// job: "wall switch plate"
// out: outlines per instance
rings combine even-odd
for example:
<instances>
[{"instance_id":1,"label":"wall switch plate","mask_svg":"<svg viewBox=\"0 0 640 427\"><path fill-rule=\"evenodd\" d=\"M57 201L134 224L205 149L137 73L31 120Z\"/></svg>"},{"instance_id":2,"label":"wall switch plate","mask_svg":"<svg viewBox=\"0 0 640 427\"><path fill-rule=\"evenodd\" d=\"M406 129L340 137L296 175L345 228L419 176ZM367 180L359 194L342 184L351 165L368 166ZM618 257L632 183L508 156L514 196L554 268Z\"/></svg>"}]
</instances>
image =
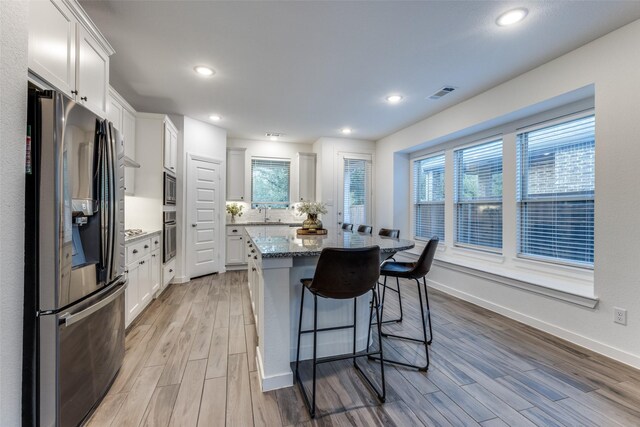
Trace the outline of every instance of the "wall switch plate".
<instances>
[{"instance_id":1,"label":"wall switch plate","mask_svg":"<svg viewBox=\"0 0 640 427\"><path fill-rule=\"evenodd\" d=\"M622 308L614 307L614 322L619 324L626 325L627 323L627 310Z\"/></svg>"}]
</instances>

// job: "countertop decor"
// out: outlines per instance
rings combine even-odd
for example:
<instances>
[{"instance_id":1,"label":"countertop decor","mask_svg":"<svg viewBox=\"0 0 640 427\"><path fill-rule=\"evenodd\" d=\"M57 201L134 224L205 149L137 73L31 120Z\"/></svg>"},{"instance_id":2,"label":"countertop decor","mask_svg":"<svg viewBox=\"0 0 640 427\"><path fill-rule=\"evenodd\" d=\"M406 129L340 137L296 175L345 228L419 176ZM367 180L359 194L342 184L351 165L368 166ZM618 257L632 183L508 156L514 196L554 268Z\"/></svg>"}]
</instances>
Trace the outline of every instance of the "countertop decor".
<instances>
[{"instance_id":1,"label":"countertop decor","mask_svg":"<svg viewBox=\"0 0 640 427\"><path fill-rule=\"evenodd\" d=\"M322 229L322 222L317 218L321 214L325 214L329 211L327 211L325 203L313 201L314 202L304 201L297 206L297 211L302 214L307 214L307 219L303 223L303 229L308 230Z\"/></svg>"},{"instance_id":2,"label":"countertop decor","mask_svg":"<svg viewBox=\"0 0 640 427\"><path fill-rule=\"evenodd\" d=\"M226 210L231 216L231 221L233 224L236 220L236 216L239 216L238 217L242 216L242 210L245 208L237 203L226 204Z\"/></svg>"}]
</instances>

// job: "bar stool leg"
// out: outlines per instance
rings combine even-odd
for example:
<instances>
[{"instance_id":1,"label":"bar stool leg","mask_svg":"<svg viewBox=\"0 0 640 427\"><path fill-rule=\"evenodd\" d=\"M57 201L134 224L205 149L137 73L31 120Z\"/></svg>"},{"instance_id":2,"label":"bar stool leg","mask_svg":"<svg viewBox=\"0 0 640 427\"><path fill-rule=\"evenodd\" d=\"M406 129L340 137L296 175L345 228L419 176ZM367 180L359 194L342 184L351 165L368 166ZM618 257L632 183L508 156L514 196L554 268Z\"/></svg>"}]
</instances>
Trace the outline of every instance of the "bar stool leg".
<instances>
[{"instance_id":1,"label":"bar stool leg","mask_svg":"<svg viewBox=\"0 0 640 427\"><path fill-rule=\"evenodd\" d=\"M356 351L356 336L357 326L356 328L357 322L356 320L357 316L357 298L354 298L353 319L353 349L352 353L355 357ZM356 366L356 360L354 356L353 361L354 366Z\"/></svg>"},{"instance_id":2,"label":"bar stool leg","mask_svg":"<svg viewBox=\"0 0 640 427\"><path fill-rule=\"evenodd\" d=\"M422 295L420 283L418 279L415 279L417 285L420 304L420 311L424 343L426 358L426 366L417 368L421 371L427 371L429 364L429 355L427 334L426 329L424 311L424 307L422 299Z\"/></svg>"},{"instance_id":3,"label":"bar stool leg","mask_svg":"<svg viewBox=\"0 0 640 427\"><path fill-rule=\"evenodd\" d=\"M302 322L303 312L305 288L306 287L302 286L301 295L301 299L299 319L298 338L297 343L296 360L295 371L296 377L300 383L299 376L299 368L300 348L300 344L302 332Z\"/></svg>"},{"instance_id":4,"label":"bar stool leg","mask_svg":"<svg viewBox=\"0 0 640 427\"><path fill-rule=\"evenodd\" d=\"M382 396L378 395L381 402L385 402L386 398L386 392L384 370L384 365L383 348L381 328L382 324L381 314L378 307L378 297L374 290L373 298L376 303L376 312L378 335L379 342L380 360L380 364L382 387ZM371 322L370 320L369 324L370 326ZM368 352L368 346L367 349Z\"/></svg>"},{"instance_id":5,"label":"bar stool leg","mask_svg":"<svg viewBox=\"0 0 640 427\"><path fill-rule=\"evenodd\" d=\"M402 301L400 287L399 283L399 279L400 278L396 277L397 289L399 306L400 314L400 316L397 322L402 322L403 318L403 314Z\"/></svg>"},{"instance_id":6,"label":"bar stool leg","mask_svg":"<svg viewBox=\"0 0 640 427\"><path fill-rule=\"evenodd\" d=\"M317 347L317 297L314 293L314 316L313 347L313 371L312 394L312 409L310 412L311 419L315 417L316 401L316 385Z\"/></svg>"},{"instance_id":7,"label":"bar stool leg","mask_svg":"<svg viewBox=\"0 0 640 427\"><path fill-rule=\"evenodd\" d=\"M426 282L426 278L424 277L423 276L423 281L427 310L427 314L429 326L429 339L427 342L428 346L432 343L433 335L431 318L430 314L430 310L428 294Z\"/></svg>"}]
</instances>

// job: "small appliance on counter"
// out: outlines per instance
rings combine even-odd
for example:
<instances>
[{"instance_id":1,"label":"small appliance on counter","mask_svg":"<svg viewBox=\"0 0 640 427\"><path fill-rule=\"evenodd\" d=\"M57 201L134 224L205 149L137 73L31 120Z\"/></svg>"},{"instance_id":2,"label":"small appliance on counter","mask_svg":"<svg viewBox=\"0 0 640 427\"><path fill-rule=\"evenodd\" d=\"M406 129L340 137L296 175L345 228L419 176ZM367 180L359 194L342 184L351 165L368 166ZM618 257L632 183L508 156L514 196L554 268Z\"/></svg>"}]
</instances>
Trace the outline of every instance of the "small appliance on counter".
<instances>
[{"instance_id":1,"label":"small appliance on counter","mask_svg":"<svg viewBox=\"0 0 640 427\"><path fill-rule=\"evenodd\" d=\"M30 86L28 97L28 127L31 131L31 173L26 175L25 196L25 265L22 425L53 426L78 426L84 422L107 392L123 362L124 354L124 294L126 283L124 272L124 188L123 143L117 130L108 122L58 92L41 90Z\"/></svg>"}]
</instances>

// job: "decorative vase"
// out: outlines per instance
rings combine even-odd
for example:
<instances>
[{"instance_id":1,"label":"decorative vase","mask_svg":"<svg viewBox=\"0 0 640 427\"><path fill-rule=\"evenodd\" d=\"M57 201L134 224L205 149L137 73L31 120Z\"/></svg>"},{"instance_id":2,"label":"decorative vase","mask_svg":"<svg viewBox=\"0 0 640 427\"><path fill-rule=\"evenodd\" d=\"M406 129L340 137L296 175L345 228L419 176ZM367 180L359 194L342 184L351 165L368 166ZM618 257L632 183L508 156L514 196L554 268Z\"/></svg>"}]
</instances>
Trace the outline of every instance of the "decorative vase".
<instances>
[{"instance_id":1,"label":"decorative vase","mask_svg":"<svg viewBox=\"0 0 640 427\"><path fill-rule=\"evenodd\" d=\"M235 223L236 221L236 216L232 214L231 217L231 223Z\"/></svg>"},{"instance_id":2,"label":"decorative vase","mask_svg":"<svg viewBox=\"0 0 640 427\"><path fill-rule=\"evenodd\" d=\"M322 229L322 222L318 219L317 214L307 214L307 218L303 223L303 229L310 230Z\"/></svg>"}]
</instances>

